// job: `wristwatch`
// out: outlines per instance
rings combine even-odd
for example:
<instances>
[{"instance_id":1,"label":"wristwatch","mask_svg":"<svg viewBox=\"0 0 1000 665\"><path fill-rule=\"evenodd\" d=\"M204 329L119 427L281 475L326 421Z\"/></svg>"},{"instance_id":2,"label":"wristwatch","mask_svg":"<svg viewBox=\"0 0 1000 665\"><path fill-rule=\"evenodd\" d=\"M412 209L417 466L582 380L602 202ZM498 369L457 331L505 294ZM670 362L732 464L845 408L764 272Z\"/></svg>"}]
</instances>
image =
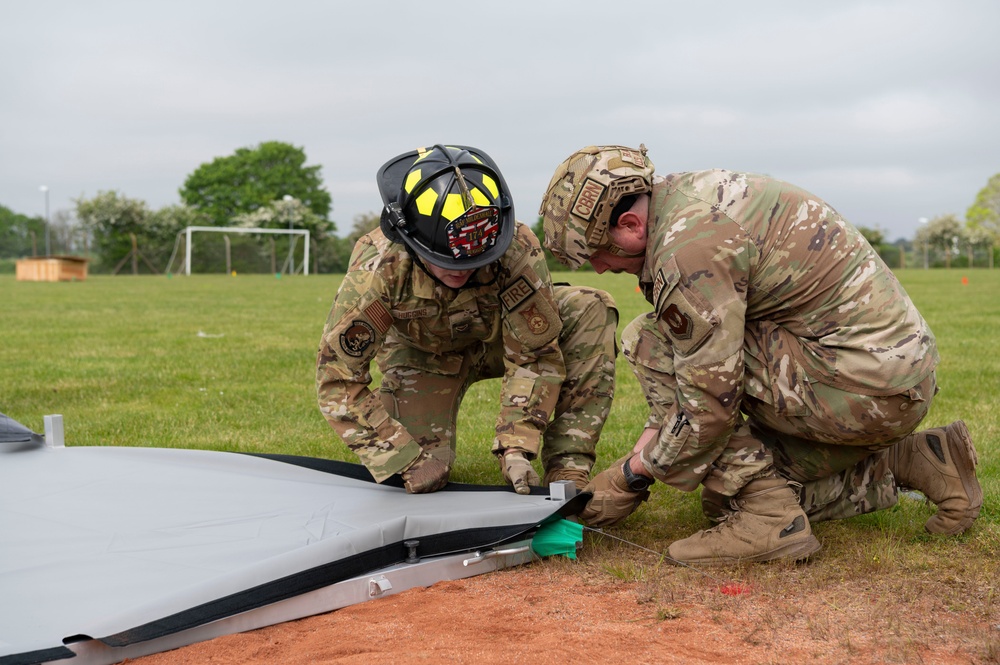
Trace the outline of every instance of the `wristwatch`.
<instances>
[{"instance_id":1,"label":"wristwatch","mask_svg":"<svg viewBox=\"0 0 1000 665\"><path fill-rule=\"evenodd\" d=\"M631 457L622 465L622 471L627 485L630 490L637 492L645 490L654 482L651 478L633 473L631 469Z\"/></svg>"}]
</instances>

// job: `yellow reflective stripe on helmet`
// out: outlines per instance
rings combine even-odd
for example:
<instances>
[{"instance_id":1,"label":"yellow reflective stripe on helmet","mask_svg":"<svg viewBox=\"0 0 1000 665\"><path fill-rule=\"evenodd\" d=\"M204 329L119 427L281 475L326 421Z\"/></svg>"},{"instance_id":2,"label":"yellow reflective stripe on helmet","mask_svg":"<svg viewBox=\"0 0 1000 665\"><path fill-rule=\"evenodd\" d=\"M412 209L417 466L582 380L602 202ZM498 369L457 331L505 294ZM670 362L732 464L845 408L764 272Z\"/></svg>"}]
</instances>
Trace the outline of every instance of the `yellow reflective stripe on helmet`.
<instances>
[{"instance_id":1,"label":"yellow reflective stripe on helmet","mask_svg":"<svg viewBox=\"0 0 1000 665\"><path fill-rule=\"evenodd\" d=\"M418 211L421 215L429 216L432 214L434 206L438 198L437 192L432 189L425 189L415 200Z\"/></svg>"},{"instance_id":2,"label":"yellow reflective stripe on helmet","mask_svg":"<svg viewBox=\"0 0 1000 665\"><path fill-rule=\"evenodd\" d=\"M413 169L407 176L404 185L404 189L407 193L411 193L415 185L419 182L421 177L421 173L420 169Z\"/></svg>"},{"instance_id":3,"label":"yellow reflective stripe on helmet","mask_svg":"<svg viewBox=\"0 0 1000 665\"><path fill-rule=\"evenodd\" d=\"M499 190L497 185L495 181L484 173L481 177L482 177L483 184L488 188L494 199L499 199ZM483 205L488 205L488 203L479 202Z\"/></svg>"},{"instance_id":4,"label":"yellow reflective stripe on helmet","mask_svg":"<svg viewBox=\"0 0 1000 665\"><path fill-rule=\"evenodd\" d=\"M471 192L473 199L475 203L482 206L486 206L491 205L491 202L482 191L477 188L473 188ZM495 193L494 198L498 197Z\"/></svg>"},{"instance_id":5,"label":"yellow reflective stripe on helmet","mask_svg":"<svg viewBox=\"0 0 1000 665\"><path fill-rule=\"evenodd\" d=\"M463 214L466 211L467 207L464 203L460 194L449 193L446 197L441 212L441 217L449 221L452 221Z\"/></svg>"}]
</instances>

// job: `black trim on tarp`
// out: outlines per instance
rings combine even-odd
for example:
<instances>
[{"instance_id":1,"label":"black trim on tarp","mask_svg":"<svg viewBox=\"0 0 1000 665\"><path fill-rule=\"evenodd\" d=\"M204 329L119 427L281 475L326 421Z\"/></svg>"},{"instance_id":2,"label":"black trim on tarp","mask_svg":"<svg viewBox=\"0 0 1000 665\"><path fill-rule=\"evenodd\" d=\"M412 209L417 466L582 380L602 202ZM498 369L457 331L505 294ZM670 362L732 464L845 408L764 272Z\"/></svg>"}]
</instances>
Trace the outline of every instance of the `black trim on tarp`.
<instances>
[{"instance_id":1,"label":"black trim on tarp","mask_svg":"<svg viewBox=\"0 0 1000 665\"><path fill-rule=\"evenodd\" d=\"M12 654L4 656L0 656L0 665L36 665L40 663L57 660L67 659L75 657L77 654L70 649L64 646L56 647Z\"/></svg>"},{"instance_id":2,"label":"black trim on tarp","mask_svg":"<svg viewBox=\"0 0 1000 665\"><path fill-rule=\"evenodd\" d=\"M396 542L272 581L109 636L99 638L101 642L113 647L121 647L162 637L300 595L405 561L410 551L400 542ZM538 527L539 523L468 529L420 537L416 554L422 558L437 556L501 545L521 538ZM562 515L580 512L591 494L580 494L563 504L558 513Z\"/></svg>"},{"instance_id":3,"label":"black trim on tarp","mask_svg":"<svg viewBox=\"0 0 1000 665\"><path fill-rule=\"evenodd\" d=\"M254 456L295 465L326 473L337 475L361 481L374 483L376 482L367 468L360 464L320 458L280 454L250 453L244 453ZM465 492L502 491L515 492L510 484L500 485L480 485L449 482L441 491L461 491ZM402 478L396 473L381 483L382 485L400 488L404 487ZM540 487L531 487L531 495L548 495L548 489Z\"/></svg>"}]
</instances>

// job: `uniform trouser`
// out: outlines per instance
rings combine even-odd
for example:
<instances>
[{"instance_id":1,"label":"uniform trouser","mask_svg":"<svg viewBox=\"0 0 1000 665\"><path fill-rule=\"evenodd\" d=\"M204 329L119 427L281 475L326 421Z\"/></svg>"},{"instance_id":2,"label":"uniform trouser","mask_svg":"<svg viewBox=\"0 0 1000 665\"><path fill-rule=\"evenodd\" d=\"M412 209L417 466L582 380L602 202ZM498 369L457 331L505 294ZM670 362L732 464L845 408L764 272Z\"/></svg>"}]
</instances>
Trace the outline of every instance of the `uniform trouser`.
<instances>
[{"instance_id":1,"label":"uniform trouser","mask_svg":"<svg viewBox=\"0 0 1000 665\"><path fill-rule=\"evenodd\" d=\"M616 347L615 337L618 315L610 295L596 289L558 285L554 289L562 324L558 342L563 355L567 375L560 387L552 418L544 432L541 456L544 471L570 467L589 472L595 460L596 445L613 400ZM388 411L426 451L452 464L455 458L457 413L467 389L476 381L504 376L504 355L502 339L491 343L477 343L462 351L461 367L456 372L440 369L447 363L435 362L432 355L412 348L401 354L391 348L385 356L393 359L393 364L380 366L383 376L379 394ZM506 447L501 440L493 444L494 451Z\"/></svg>"},{"instance_id":2,"label":"uniform trouser","mask_svg":"<svg viewBox=\"0 0 1000 665\"><path fill-rule=\"evenodd\" d=\"M872 396L828 385L788 351L801 342L782 327L768 322L749 322L744 333L744 394L735 429L727 444L707 468L678 467L687 475L702 473L701 478L677 478L677 486L690 487L698 481L714 491L731 497L750 481L777 471L782 476L802 484L801 501L811 521L848 517L890 507L896 503L898 489L888 465L888 449L915 429L927 412L936 389L934 372L915 385L890 396ZM623 351L647 397L652 412L647 426L658 427L673 422L678 412L676 379L673 372L673 352L670 338L660 332L653 317L641 316L628 325L622 336Z\"/></svg>"}]
</instances>

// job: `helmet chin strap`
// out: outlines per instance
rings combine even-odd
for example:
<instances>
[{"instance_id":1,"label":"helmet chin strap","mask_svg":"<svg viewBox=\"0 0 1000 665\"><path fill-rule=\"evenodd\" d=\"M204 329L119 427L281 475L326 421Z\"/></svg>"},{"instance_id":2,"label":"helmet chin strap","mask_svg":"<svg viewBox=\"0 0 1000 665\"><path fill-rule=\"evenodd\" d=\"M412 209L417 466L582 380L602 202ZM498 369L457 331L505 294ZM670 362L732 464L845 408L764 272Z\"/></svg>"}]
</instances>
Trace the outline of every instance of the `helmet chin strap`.
<instances>
[{"instance_id":1,"label":"helmet chin strap","mask_svg":"<svg viewBox=\"0 0 1000 665\"><path fill-rule=\"evenodd\" d=\"M437 284L446 288L454 290L460 290L470 288L478 288L493 285L498 280L500 272L498 267L493 270L493 277L485 282L478 281L477 276L481 270L495 266L496 262L487 265L475 270L466 283L459 287L453 287L444 283L431 271L427 267L418 255L414 252L404 242L404 246L414 263Z\"/></svg>"},{"instance_id":2,"label":"helmet chin strap","mask_svg":"<svg viewBox=\"0 0 1000 665\"><path fill-rule=\"evenodd\" d=\"M613 243L612 242L609 246L602 249L616 256L623 258L635 258L644 257L646 253L645 249L644 249L638 253L629 253L623 248Z\"/></svg>"}]
</instances>

